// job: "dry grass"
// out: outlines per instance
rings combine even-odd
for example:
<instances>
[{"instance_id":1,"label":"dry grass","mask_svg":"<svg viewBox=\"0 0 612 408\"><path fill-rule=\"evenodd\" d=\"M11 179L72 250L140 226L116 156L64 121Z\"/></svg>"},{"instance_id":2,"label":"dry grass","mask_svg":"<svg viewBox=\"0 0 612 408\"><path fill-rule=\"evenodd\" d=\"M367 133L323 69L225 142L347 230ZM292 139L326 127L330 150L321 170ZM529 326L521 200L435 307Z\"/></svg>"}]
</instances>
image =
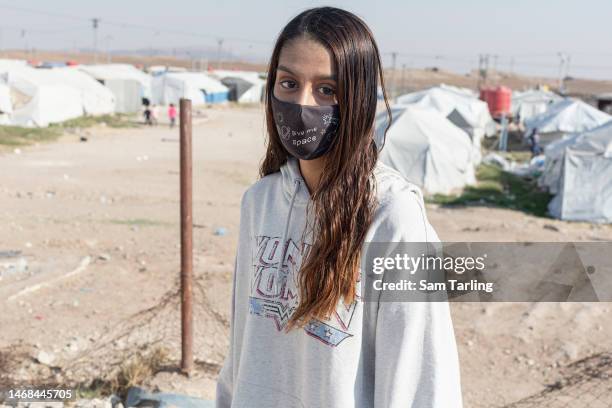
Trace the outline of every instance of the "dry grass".
<instances>
[{"instance_id":1,"label":"dry grass","mask_svg":"<svg viewBox=\"0 0 612 408\"><path fill-rule=\"evenodd\" d=\"M166 365L169 360L169 354L167 350L162 347L158 347L147 353L140 353L136 355L121 366L117 375L110 383L111 390L118 394L125 394L130 387L141 385L150 379Z\"/></svg>"}]
</instances>

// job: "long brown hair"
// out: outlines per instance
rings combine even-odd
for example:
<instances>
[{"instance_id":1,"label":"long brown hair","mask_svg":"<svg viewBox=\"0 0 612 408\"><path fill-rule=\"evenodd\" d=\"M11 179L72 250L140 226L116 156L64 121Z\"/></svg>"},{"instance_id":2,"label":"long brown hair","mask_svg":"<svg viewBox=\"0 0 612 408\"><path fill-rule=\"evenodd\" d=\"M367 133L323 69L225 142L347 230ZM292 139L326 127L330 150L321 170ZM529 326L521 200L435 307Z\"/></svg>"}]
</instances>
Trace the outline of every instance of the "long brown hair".
<instances>
[{"instance_id":1,"label":"long brown hair","mask_svg":"<svg viewBox=\"0 0 612 408\"><path fill-rule=\"evenodd\" d=\"M312 318L327 318L334 312L340 299L347 305L355 301L361 249L375 209L375 184L371 177L378 157L378 152L374 139L374 124L376 112L378 84L382 88L389 121L391 113L384 88L383 73L379 51L371 32L365 23L354 14L338 8L321 7L307 10L294 17L285 27L277 39L269 65L265 99L267 130L269 136L266 154L260 168L260 178L275 172L287 161L288 154L281 143L276 128L271 105L280 53L285 44L293 39L304 36L318 42L331 52L336 67L337 83L336 95L340 112L340 124L333 146L326 156L324 169L316 190L312 192L307 211L314 211L315 216L310 231L316 231L312 245L300 268L298 289L300 301L286 328L305 325Z\"/></svg>"}]
</instances>

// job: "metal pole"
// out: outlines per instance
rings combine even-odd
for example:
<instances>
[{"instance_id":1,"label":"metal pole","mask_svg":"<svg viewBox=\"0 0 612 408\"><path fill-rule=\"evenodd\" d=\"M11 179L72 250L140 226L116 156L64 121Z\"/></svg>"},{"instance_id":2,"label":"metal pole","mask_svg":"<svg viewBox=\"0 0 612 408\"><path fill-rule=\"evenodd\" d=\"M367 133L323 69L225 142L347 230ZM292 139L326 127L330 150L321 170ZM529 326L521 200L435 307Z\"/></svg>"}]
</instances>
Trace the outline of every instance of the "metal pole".
<instances>
[{"instance_id":1,"label":"metal pole","mask_svg":"<svg viewBox=\"0 0 612 408\"><path fill-rule=\"evenodd\" d=\"M181 205L180 209L181 227L181 324L182 346L181 370L186 374L190 374L193 366L193 326L192 303L193 250L193 242L192 193L192 121L191 100L182 98L179 105L180 109L180 185Z\"/></svg>"},{"instance_id":2,"label":"metal pole","mask_svg":"<svg viewBox=\"0 0 612 408\"><path fill-rule=\"evenodd\" d=\"M92 19L93 29L93 33L94 63L97 64L98 62L98 26L100 19L98 18L94 18Z\"/></svg>"},{"instance_id":3,"label":"metal pole","mask_svg":"<svg viewBox=\"0 0 612 408\"><path fill-rule=\"evenodd\" d=\"M396 99L397 93L396 89L397 85L396 72L396 64L397 52L393 52L391 53L392 57L392 79L391 96L394 101Z\"/></svg>"}]
</instances>

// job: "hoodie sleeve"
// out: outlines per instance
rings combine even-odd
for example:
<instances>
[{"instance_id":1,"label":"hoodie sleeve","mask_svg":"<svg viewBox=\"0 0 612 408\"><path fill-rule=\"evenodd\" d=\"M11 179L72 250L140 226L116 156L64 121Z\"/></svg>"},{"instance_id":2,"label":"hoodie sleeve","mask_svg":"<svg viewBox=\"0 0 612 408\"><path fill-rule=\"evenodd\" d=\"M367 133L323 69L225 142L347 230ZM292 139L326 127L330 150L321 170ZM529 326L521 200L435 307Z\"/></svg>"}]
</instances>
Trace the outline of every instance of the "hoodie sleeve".
<instances>
[{"instance_id":1,"label":"hoodie sleeve","mask_svg":"<svg viewBox=\"0 0 612 408\"><path fill-rule=\"evenodd\" d=\"M233 389L233 368L234 360L233 355L234 351L235 323L235 303L237 258L236 256L233 277L232 299L231 304L230 329L230 337L228 353L221 369L218 377L216 389L216 399L215 408L231 408Z\"/></svg>"},{"instance_id":2,"label":"hoodie sleeve","mask_svg":"<svg viewBox=\"0 0 612 408\"><path fill-rule=\"evenodd\" d=\"M462 408L459 365L456 344L448 302L378 302L378 310L376 319L374 372L375 378L375 408ZM423 200L419 190L412 188L406 188L394 194L390 200L381 207L373 240L379 242L439 242L437 235L427 220Z\"/></svg>"}]
</instances>

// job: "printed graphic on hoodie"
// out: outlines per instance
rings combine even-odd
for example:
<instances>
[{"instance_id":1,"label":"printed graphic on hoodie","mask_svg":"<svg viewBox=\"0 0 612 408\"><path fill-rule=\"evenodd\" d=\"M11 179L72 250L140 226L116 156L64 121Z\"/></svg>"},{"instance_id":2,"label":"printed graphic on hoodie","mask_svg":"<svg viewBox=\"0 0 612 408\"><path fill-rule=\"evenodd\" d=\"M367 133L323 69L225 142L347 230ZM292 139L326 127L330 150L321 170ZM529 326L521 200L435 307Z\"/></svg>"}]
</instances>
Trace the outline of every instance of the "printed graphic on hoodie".
<instances>
[{"instance_id":1,"label":"printed graphic on hoodie","mask_svg":"<svg viewBox=\"0 0 612 408\"><path fill-rule=\"evenodd\" d=\"M297 284L297 273L300 267L302 258L307 255L312 245L305 243L300 246L290 239L285 242L286 247L283 262L279 266L279 261L284 249L280 237L258 236L255 239L255 250L253 258L253 273L251 277L250 300L250 313L265 318L273 319L278 331L283 330L299 303ZM353 336L350 327L356 309L360 300L359 288L361 283L357 282L358 293L356 301L347 307L341 300L331 319L323 321L316 319L311 320L304 328L306 333L327 345L334 347L338 345L347 338Z\"/></svg>"}]
</instances>

